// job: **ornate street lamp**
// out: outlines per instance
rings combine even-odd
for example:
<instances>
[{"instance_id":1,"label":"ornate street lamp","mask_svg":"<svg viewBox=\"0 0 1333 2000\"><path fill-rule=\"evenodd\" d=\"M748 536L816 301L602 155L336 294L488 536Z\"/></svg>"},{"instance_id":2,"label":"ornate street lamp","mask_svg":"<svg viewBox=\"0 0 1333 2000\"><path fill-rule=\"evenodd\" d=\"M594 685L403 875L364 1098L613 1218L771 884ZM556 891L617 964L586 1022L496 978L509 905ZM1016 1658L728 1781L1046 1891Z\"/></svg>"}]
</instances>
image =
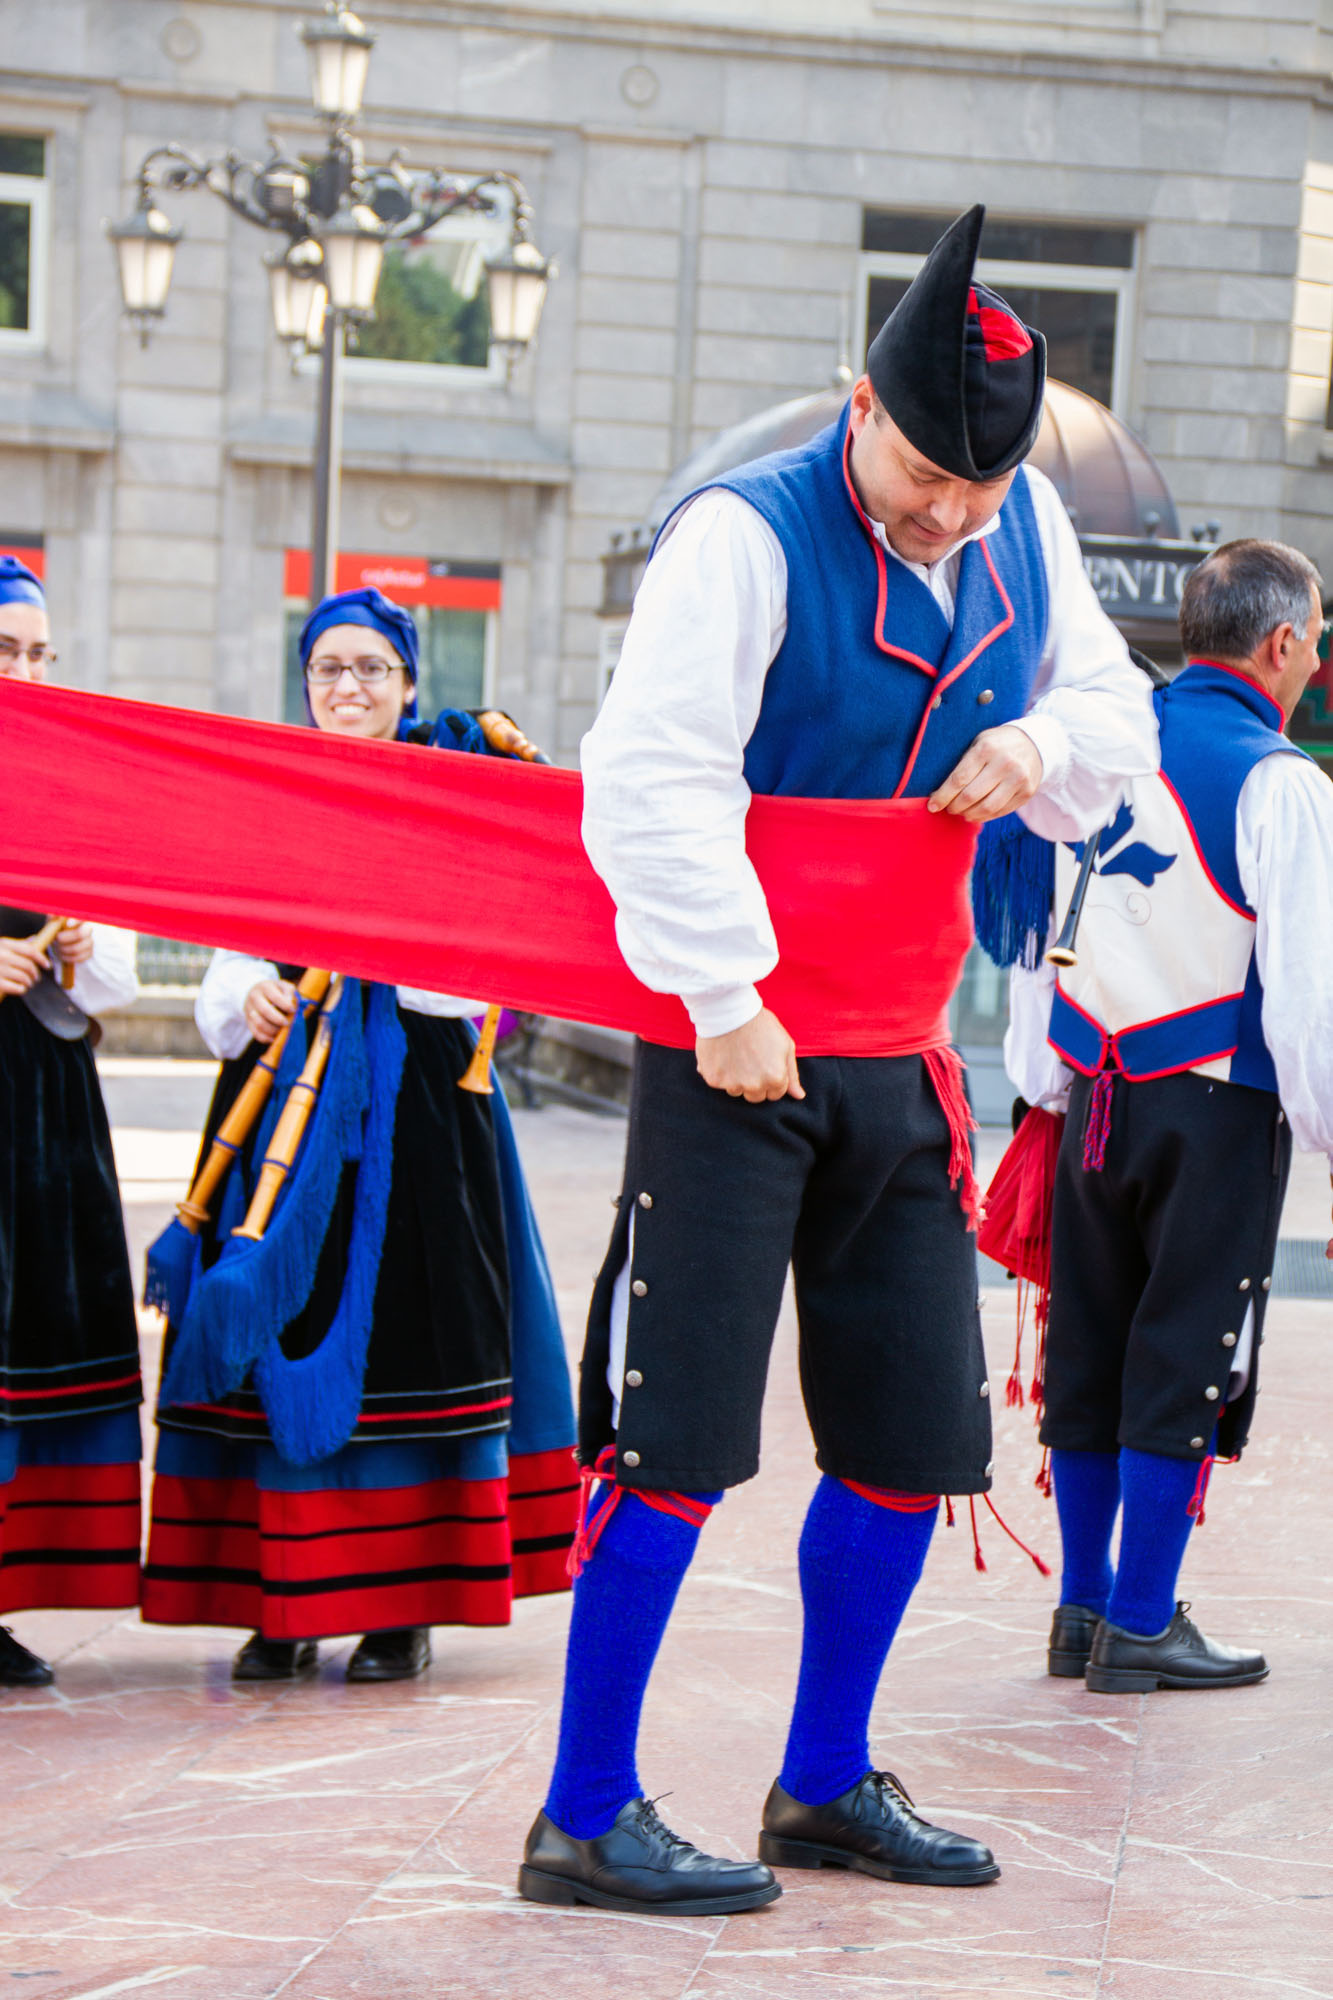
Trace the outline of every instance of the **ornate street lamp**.
<instances>
[{"instance_id":1,"label":"ornate street lamp","mask_svg":"<svg viewBox=\"0 0 1333 2000\"><path fill-rule=\"evenodd\" d=\"M317 112L339 123L351 122L360 112L374 36L367 33L357 16L336 0L328 0L325 18L303 25L299 31L310 60L312 98Z\"/></svg>"},{"instance_id":2,"label":"ornate street lamp","mask_svg":"<svg viewBox=\"0 0 1333 2000\"><path fill-rule=\"evenodd\" d=\"M327 302L323 250L314 238L303 238L282 252L276 252L266 260L270 276L270 290L275 330L279 338L298 354L306 350L313 315L318 312L321 329L324 306Z\"/></svg>"},{"instance_id":3,"label":"ornate street lamp","mask_svg":"<svg viewBox=\"0 0 1333 2000\"><path fill-rule=\"evenodd\" d=\"M288 237L287 248L267 260L275 330L294 352L319 351L321 362L313 495L311 602L325 595L335 572L341 444L341 367L346 328L371 318L386 242L420 238L449 216L465 212L496 218L511 211L510 245L486 266L494 342L511 363L534 338L554 266L531 242L532 209L520 180L501 170L461 180L435 169L412 170L396 155L383 165L367 164L347 130L360 111L374 37L340 0L327 0L325 15L299 29L309 55L313 102L330 127L325 150L317 162L285 157L275 148L268 160L256 164L233 152L207 159L174 142L154 148L139 165L137 207L125 223L104 225L116 251L124 309L146 346L152 324L164 315L176 246L182 235L156 205L156 192L205 188L247 221Z\"/></svg>"},{"instance_id":4,"label":"ornate street lamp","mask_svg":"<svg viewBox=\"0 0 1333 2000\"><path fill-rule=\"evenodd\" d=\"M135 212L120 225L103 224L117 255L118 272L125 312L138 327L142 346L147 346L152 321L163 316L172 274L175 250L183 231L172 227L167 217L156 207L147 188L142 186Z\"/></svg>"},{"instance_id":5,"label":"ornate street lamp","mask_svg":"<svg viewBox=\"0 0 1333 2000\"><path fill-rule=\"evenodd\" d=\"M502 255L486 263L492 340L511 356L527 347L535 336L554 267L530 241L522 240L512 243Z\"/></svg>"}]
</instances>

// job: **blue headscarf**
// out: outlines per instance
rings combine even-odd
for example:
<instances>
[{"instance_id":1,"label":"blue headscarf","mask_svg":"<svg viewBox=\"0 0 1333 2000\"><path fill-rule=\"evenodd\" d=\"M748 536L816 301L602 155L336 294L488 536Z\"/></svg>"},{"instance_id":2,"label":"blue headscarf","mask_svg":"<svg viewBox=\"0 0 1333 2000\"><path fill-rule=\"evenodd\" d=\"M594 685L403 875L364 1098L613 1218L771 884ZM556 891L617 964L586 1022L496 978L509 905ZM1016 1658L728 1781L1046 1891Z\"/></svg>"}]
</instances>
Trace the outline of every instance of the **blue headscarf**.
<instances>
[{"instance_id":1,"label":"blue headscarf","mask_svg":"<svg viewBox=\"0 0 1333 2000\"><path fill-rule=\"evenodd\" d=\"M419 661L419 640L415 622L407 611L395 604L376 588L367 587L326 596L308 617L301 631L298 644L303 672L312 654L316 641L326 630L342 625L359 625L378 632L393 646L407 673L411 688L403 709L404 720L415 720L417 716L416 691Z\"/></svg>"},{"instance_id":2,"label":"blue headscarf","mask_svg":"<svg viewBox=\"0 0 1333 2000\"><path fill-rule=\"evenodd\" d=\"M45 608L45 594L41 582L25 564L12 555L1 555L0 560L0 605L11 603L26 603Z\"/></svg>"}]
</instances>

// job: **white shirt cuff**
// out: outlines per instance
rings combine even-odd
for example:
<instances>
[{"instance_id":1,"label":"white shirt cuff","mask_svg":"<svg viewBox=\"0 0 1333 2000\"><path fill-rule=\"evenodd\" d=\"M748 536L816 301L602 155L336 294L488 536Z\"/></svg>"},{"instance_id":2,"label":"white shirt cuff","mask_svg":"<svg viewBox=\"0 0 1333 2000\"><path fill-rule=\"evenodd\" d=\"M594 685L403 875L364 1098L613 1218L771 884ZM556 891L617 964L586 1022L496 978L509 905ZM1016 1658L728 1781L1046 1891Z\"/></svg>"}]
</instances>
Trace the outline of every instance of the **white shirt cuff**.
<instances>
[{"instance_id":1,"label":"white shirt cuff","mask_svg":"<svg viewBox=\"0 0 1333 2000\"><path fill-rule=\"evenodd\" d=\"M1037 748L1043 768L1038 790L1044 791L1061 783L1066 776L1071 754L1069 737L1063 723L1054 715L1032 712L1015 720L1014 725L1025 732Z\"/></svg>"},{"instance_id":2,"label":"white shirt cuff","mask_svg":"<svg viewBox=\"0 0 1333 2000\"><path fill-rule=\"evenodd\" d=\"M705 993L686 997L685 1003L698 1036L710 1038L727 1034L745 1025L762 1010L762 1002L754 984L713 989Z\"/></svg>"}]
</instances>

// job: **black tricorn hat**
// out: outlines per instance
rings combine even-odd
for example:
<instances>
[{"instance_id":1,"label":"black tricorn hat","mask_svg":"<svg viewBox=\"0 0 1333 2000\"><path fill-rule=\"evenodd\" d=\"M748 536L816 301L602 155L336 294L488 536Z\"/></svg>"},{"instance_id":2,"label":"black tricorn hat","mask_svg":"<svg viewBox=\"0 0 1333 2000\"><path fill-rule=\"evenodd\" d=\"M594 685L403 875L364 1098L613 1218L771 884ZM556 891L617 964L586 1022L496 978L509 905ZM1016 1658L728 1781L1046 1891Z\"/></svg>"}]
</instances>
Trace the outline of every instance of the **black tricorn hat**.
<instances>
[{"instance_id":1,"label":"black tricorn hat","mask_svg":"<svg viewBox=\"0 0 1333 2000\"><path fill-rule=\"evenodd\" d=\"M1016 467L1030 452L1040 427L1046 371L1046 343L1041 333L1023 325L999 296L974 280L973 273L986 211L979 203L958 218L936 244L908 290L879 331L868 352L866 371L879 399L911 444L934 464L957 477L977 482L998 478Z\"/></svg>"}]
</instances>

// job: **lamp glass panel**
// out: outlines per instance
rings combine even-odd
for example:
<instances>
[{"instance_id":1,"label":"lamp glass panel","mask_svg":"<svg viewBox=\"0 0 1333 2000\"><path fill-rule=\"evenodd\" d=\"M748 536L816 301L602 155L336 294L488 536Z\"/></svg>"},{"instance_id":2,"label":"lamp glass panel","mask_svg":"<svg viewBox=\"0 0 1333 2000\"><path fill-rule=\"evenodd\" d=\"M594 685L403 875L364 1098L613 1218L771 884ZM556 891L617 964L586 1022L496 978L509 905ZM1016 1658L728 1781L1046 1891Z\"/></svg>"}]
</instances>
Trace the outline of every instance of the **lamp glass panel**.
<instances>
[{"instance_id":1,"label":"lamp glass panel","mask_svg":"<svg viewBox=\"0 0 1333 2000\"><path fill-rule=\"evenodd\" d=\"M311 39L312 89L315 107L328 116L354 117L360 108L368 72L370 49L334 36L321 36Z\"/></svg>"},{"instance_id":2,"label":"lamp glass panel","mask_svg":"<svg viewBox=\"0 0 1333 2000\"><path fill-rule=\"evenodd\" d=\"M490 268L488 272L493 340L500 344L527 345L533 339L541 314L548 285L548 276L544 266L538 269L525 268L519 264L507 262Z\"/></svg>"},{"instance_id":3,"label":"lamp glass panel","mask_svg":"<svg viewBox=\"0 0 1333 2000\"><path fill-rule=\"evenodd\" d=\"M123 302L127 311L157 313L163 310L170 284L175 248L172 242L135 234L116 239L116 246Z\"/></svg>"}]
</instances>

